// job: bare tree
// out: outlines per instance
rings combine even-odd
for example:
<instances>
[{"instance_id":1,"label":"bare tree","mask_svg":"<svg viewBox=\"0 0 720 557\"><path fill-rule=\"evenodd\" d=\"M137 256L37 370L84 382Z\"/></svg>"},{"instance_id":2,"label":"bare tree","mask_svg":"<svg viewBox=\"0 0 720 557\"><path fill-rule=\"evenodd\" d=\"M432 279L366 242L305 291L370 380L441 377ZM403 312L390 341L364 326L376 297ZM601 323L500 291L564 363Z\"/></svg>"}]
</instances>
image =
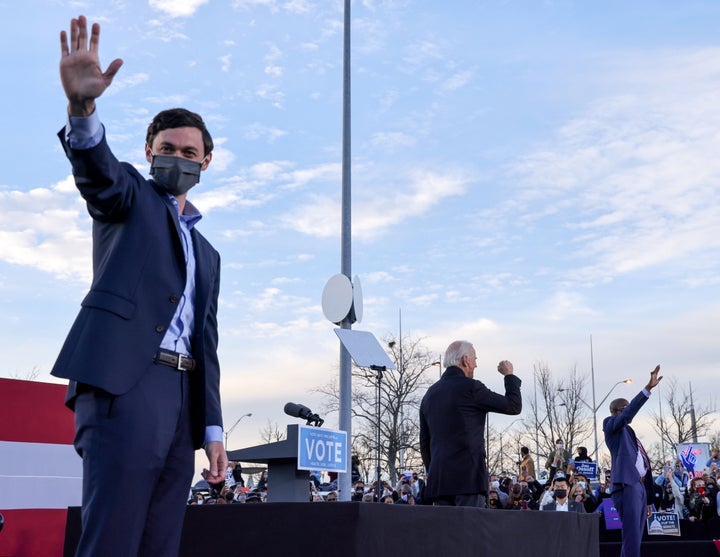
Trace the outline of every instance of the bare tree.
<instances>
[{"instance_id":1,"label":"bare tree","mask_svg":"<svg viewBox=\"0 0 720 557\"><path fill-rule=\"evenodd\" d=\"M272 422L268 419L265 427L259 430L260 438L263 443L271 443L286 440L286 432L281 430L277 422Z\"/></svg>"},{"instance_id":2,"label":"bare tree","mask_svg":"<svg viewBox=\"0 0 720 557\"><path fill-rule=\"evenodd\" d=\"M13 379L23 380L30 381L36 381L40 374L40 370L37 366L33 366L32 369L24 373L21 373L17 371L9 375L12 380Z\"/></svg>"},{"instance_id":3,"label":"bare tree","mask_svg":"<svg viewBox=\"0 0 720 557\"><path fill-rule=\"evenodd\" d=\"M523 439L526 435L523 425L518 426L517 424L522 424L523 419L516 419L503 429L491 426L492 418L488 418L490 424L487 428L486 434L487 464L489 473L494 473L506 475L517 475L518 471L518 467L517 463L519 459L520 449L523 445Z\"/></svg>"},{"instance_id":4,"label":"bare tree","mask_svg":"<svg viewBox=\"0 0 720 557\"><path fill-rule=\"evenodd\" d=\"M714 415L718 409L713 405L696 405L693 401L693 393L690 385L687 389L679 387L676 378L669 378L663 389L665 395L662 407L662 414L658 411L650 412L654 430L659 433L662 442L671 448L674 454L677 443L684 443L710 434L710 430L714 425Z\"/></svg>"},{"instance_id":5,"label":"bare tree","mask_svg":"<svg viewBox=\"0 0 720 557\"><path fill-rule=\"evenodd\" d=\"M426 389L432 381L425 372L434 366L431 352L422 345L419 339L403 338L401 343L391 335L381 339L397 369L382 372L380 380L377 371L353 366L352 412L353 420L353 436L352 445L362 462L375 452L378 444L376 438L379 425L381 468L385 468L392 484L398 480L398 471L420 465L419 450L419 404ZM333 379L330 383L313 390L324 395L324 410L326 414L338 410L339 402L337 379ZM379 400L379 415L377 408Z\"/></svg>"},{"instance_id":6,"label":"bare tree","mask_svg":"<svg viewBox=\"0 0 720 557\"><path fill-rule=\"evenodd\" d=\"M525 397L530 409L530 416L523 420L524 433L521 437L524 444L531 448L537 443L536 470L542 470L549 455L554 449L556 439L561 438L569 449L587 441L593 430L591 411L585 400L586 376L579 375L574 365L567 377L555 380L549 367L545 362L535 362L534 368L536 396Z\"/></svg>"}]
</instances>

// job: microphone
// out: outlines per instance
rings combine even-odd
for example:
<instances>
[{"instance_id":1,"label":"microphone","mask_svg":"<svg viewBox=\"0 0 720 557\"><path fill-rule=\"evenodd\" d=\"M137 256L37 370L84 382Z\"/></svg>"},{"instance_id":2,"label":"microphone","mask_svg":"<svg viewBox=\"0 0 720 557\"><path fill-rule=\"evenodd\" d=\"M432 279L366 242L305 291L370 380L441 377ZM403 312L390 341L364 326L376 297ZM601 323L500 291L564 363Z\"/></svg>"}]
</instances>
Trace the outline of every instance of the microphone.
<instances>
[{"instance_id":1,"label":"microphone","mask_svg":"<svg viewBox=\"0 0 720 557\"><path fill-rule=\"evenodd\" d=\"M325 422L318 415L313 413L309 408L303 405L289 402L284 405L284 411L287 415L307 420L308 425L314 422L319 427Z\"/></svg>"}]
</instances>

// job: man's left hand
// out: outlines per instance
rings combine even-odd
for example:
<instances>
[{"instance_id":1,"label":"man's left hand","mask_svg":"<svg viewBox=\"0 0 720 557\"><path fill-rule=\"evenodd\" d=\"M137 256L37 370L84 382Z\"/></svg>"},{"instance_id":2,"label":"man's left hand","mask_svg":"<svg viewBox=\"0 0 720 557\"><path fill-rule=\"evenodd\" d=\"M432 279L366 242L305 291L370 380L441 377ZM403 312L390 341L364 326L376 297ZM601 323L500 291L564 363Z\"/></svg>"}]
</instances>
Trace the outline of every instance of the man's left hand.
<instances>
[{"instance_id":1,"label":"man's left hand","mask_svg":"<svg viewBox=\"0 0 720 557\"><path fill-rule=\"evenodd\" d=\"M663 376L658 376L660 369L660 365L657 365L655 369L650 373L650 379L647 385L646 384L646 389L649 391L658 385L661 380L662 380Z\"/></svg>"},{"instance_id":2,"label":"man's left hand","mask_svg":"<svg viewBox=\"0 0 720 557\"><path fill-rule=\"evenodd\" d=\"M222 442L218 441L211 441L206 444L205 449L209 464L209 469L204 469L202 473L202 477L211 484L217 484L225 481L228 464L228 458Z\"/></svg>"}]
</instances>

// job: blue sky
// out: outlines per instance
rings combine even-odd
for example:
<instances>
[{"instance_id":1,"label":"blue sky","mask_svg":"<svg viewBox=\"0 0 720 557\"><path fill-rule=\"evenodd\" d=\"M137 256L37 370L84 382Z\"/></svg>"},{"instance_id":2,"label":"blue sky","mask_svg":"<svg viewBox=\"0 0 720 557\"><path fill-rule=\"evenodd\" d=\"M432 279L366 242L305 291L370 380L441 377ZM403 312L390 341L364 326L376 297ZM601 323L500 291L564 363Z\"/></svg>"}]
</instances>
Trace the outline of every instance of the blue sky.
<instances>
[{"instance_id":1,"label":"blue sky","mask_svg":"<svg viewBox=\"0 0 720 557\"><path fill-rule=\"evenodd\" d=\"M353 4L353 166L353 272L362 278L366 317L354 327L381 337L398 331L398 312L402 309L404 331L440 354L454 338L473 340L479 355L478 377L494 390L502 387L495 363L509 358L531 394L533 363L543 360L560 376L576 365L581 373L590 373L589 339L592 334L598 399L617 381L632 376L636 384L619 393L630 398L657 362L683 386L692 382L698 403L714 403L717 361L720 224L720 44L716 36L720 5L714 1L589 2L357 0ZM0 38L5 128L0 151L0 299L3 376L22 376L35 367L45 381L90 280L90 223L55 135L64 123L66 104L58 76L59 32L80 12L102 25L100 55L104 67L117 56L126 62L97 107L115 154L147 171L143 150L145 128L156 111L184 105L204 115L217 146L211 166L189 197L205 214L199 227L224 258L219 316L225 421L229 427L243 413L253 412L231 436L231 449L254 443L267 421L288 423L281 409L287 400L319 407L311 388L327 383L338 371L338 341L319 304L325 282L340 270L340 205L342 85L342 1L307 0L0 2L13 17Z\"/></svg>"}]
</instances>

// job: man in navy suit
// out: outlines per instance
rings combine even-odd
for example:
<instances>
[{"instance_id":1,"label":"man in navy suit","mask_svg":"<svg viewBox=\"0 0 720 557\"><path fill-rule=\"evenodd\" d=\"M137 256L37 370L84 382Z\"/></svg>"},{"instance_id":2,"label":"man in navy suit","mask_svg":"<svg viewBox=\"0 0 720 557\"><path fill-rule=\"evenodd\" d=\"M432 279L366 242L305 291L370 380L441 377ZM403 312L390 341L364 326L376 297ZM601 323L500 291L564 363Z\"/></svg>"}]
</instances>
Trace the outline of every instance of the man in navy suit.
<instances>
[{"instance_id":1,"label":"man in navy suit","mask_svg":"<svg viewBox=\"0 0 720 557\"><path fill-rule=\"evenodd\" d=\"M454 341L447 349L444 358L447 367L440 380L430 387L422 400L420 410L420 447L422 459L427 473L424 500L437 505L485 507L488 488L485 445L485 425L488 412L516 415L521 412L522 404L520 388L521 380L513 374L513 364L505 360L498 364L498 372L504 376L505 394L495 393L473 377L477 359L473 345L466 341Z\"/></svg>"},{"instance_id":2,"label":"man in navy suit","mask_svg":"<svg viewBox=\"0 0 720 557\"><path fill-rule=\"evenodd\" d=\"M622 523L622 548L621 557L639 557L642 537L646 519L650 512L653 495L653 482L650 462L641 443L629 425L637 413L649 398L651 390L656 387L662 378L659 374L659 364L651 373L646 387L630 402L622 398L614 400L610 403L611 415L604 420L603 427L606 444L610 451L612 460L611 473L612 491L611 496Z\"/></svg>"},{"instance_id":3,"label":"man in navy suit","mask_svg":"<svg viewBox=\"0 0 720 557\"><path fill-rule=\"evenodd\" d=\"M563 475L556 475L553 479L552 483L553 493L553 501L543 506L541 510L546 511L570 512L587 513L582 502L578 502L573 499L569 499L570 489L567 478Z\"/></svg>"},{"instance_id":4,"label":"man in navy suit","mask_svg":"<svg viewBox=\"0 0 720 557\"><path fill-rule=\"evenodd\" d=\"M212 484L224 480L228 460L223 446L217 350L217 308L220 267L219 255L194 226L202 215L185 197L212 159L213 142L200 116L181 108L159 112L147 130L145 151L153 180L146 180L130 164L120 163L110 151L94 102L109 86L123 62L116 58L103 73L98 60L99 26L94 23L89 37L85 16L71 21L69 42L65 30L61 34L60 76L68 101L68 123L59 135L72 167L76 185L93 220L93 281L51 373L70 380L67 403L75 411L75 447L83 460L82 532L77 556L177 556L196 449L204 446L210 466L203 474Z\"/></svg>"}]
</instances>

